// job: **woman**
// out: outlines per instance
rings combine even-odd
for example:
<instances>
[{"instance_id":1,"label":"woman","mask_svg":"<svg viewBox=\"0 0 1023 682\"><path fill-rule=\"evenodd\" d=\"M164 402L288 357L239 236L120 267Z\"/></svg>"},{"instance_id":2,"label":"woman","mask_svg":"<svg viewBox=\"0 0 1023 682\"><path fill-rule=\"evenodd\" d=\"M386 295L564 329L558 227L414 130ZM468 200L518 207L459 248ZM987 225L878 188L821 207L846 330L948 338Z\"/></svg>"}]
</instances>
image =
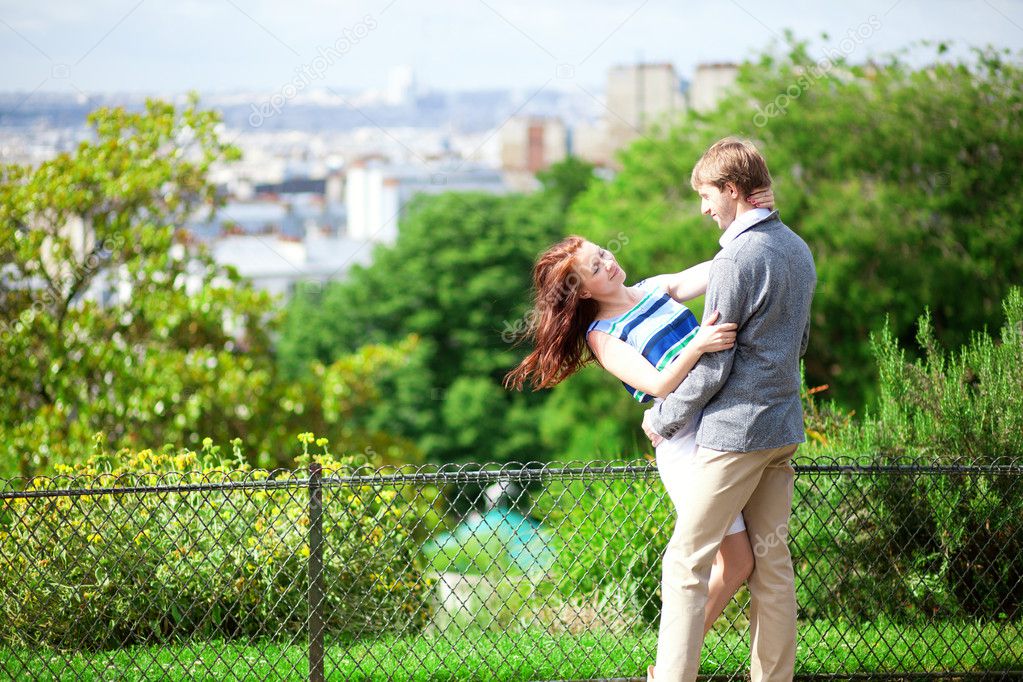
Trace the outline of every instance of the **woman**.
<instances>
[{"instance_id":1,"label":"woman","mask_svg":"<svg viewBox=\"0 0 1023 682\"><path fill-rule=\"evenodd\" d=\"M554 386L594 359L624 383L626 389L639 402L660 401L680 385L702 354L730 348L735 344L736 324L700 325L683 303L705 293L710 265L709 261L680 272L649 278L627 287L624 273L612 253L580 237L571 235L548 249L539 257L533 272L535 298L529 333L536 345L531 353L505 377L505 386L520 390L528 379L536 389ZM712 569L704 625L706 633L753 569L753 554L740 512L723 540ZM678 497L678 482L683 474L684 458L695 452L696 423L657 445L655 459L659 474L678 514L684 513L684 501ZM774 196L769 189L752 194L749 202L772 209ZM648 677L654 680L654 666L648 667ZM716 311L707 320L717 321ZM672 643L659 642L659 648Z\"/></svg>"}]
</instances>

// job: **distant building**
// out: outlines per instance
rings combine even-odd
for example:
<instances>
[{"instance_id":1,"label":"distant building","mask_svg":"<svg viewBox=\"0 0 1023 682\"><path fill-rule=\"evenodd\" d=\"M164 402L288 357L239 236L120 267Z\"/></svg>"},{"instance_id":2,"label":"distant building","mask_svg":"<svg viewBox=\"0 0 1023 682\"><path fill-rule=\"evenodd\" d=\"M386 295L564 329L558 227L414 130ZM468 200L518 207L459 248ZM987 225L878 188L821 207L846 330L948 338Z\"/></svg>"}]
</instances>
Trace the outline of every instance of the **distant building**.
<instances>
[{"instance_id":1,"label":"distant building","mask_svg":"<svg viewBox=\"0 0 1023 682\"><path fill-rule=\"evenodd\" d=\"M672 63L640 63L632 65L614 67L609 71L607 81L606 100L608 112L606 119L610 145L611 149L618 149L628 144L640 136L649 132L654 124L669 122L683 114L686 108L686 99L682 92L681 82Z\"/></svg>"},{"instance_id":2,"label":"distant building","mask_svg":"<svg viewBox=\"0 0 1023 682\"><path fill-rule=\"evenodd\" d=\"M738 75L738 65L731 63L708 63L697 66L691 85L687 93L688 105L694 111L703 113L713 110L734 84Z\"/></svg>"},{"instance_id":3,"label":"distant building","mask_svg":"<svg viewBox=\"0 0 1023 682\"><path fill-rule=\"evenodd\" d=\"M415 75L411 65L402 65L392 68L388 73L386 97L386 102L393 106L410 104L415 99L417 89Z\"/></svg>"},{"instance_id":4,"label":"distant building","mask_svg":"<svg viewBox=\"0 0 1023 682\"><path fill-rule=\"evenodd\" d=\"M583 160L598 166L606 167L610 165L614 151L611 146L609 128L607 119L601 119L593 123L582 123L575 126L572 131L571 144L572 154Z\"/></svg>"},{"instance_id":5,"label":"distant building","mask_svg":"<svg viewBox=\"0 0 1023 682\"><path fill-rule=\"evenodd\" d=\"M345 278L352 266L369 264L373 245L344 237L326 236L312 230L303 240L278 234L257 235L253 234L228 235L219 238L211 244L211 253L219 265L233 265L241 275L251 280L256 288L288 298L293 294L297 284L301 282L313 282L324 283Z\"/></svg>"},{"instance_id":6,"label":"distant building","mask_svg":"<svg viewBox=\"0 0 1023 682\"><path fill-rule=\"evenodd\" d=\"M343 202L343 183L334 175L323 180L300 179L256 186L259 191L247 200L230 199L214 213L204 209L191 218L185 226L193 237L201 241L210 242L226 234L280 234L287 237L303 238L311 228L336 236L344 236L346 228L345 206Z\"/></svg>"},{"instance_id":7,"label":"distant building","mask_svg":"<svg viewBox=\"0 0 1023 682\"><path fill-rule=\"evenodd\" d=\"M288 298L294 291L296 284L304 281L321 282L344 279L353 264L368 264L372 249L368 243L346 237L346 204L342 203L344 182L341 173L332 173L321 179L299 177L254 186L253 198L245 201L231 200L214 213L197 215L187 226L187 234L194 241L207 242L212 256L219 265L232 265L257 288Z\"/></svg>"},{"instance_id":8,"label":"distant building","mask_svg":"<svg viewBox=\"0 0 1023 682\"><path fill-rule=\"evenodd\" d=\"M255 184L254 188L255 194L271 194L275 195L286 194L311 193L324 194L326 187L326 179L302 178L291 178L278 183Z\"/></svg>"},{"instance_id":9,"label":"distant building","mask_svg":"<svg viewBox=\"0 0 1023 682\"><path fill-rule=\"evenodd\" d=\"M399 222L409 201L417 194L437 194L452 191L481 191L502 194L508 189L499 170L469 166L452 169L445 165L425 166L394 165L375 159L356 161L348 171L345 189L345 203L347 211L347 236L355 240L392 243L397 239Z\"/></svg>"},{"instance_id":10,"label":"distant building","mask_svg":"<svg viewBox=\"0 0 1023 682\"><path fill-rule=\"evenodd\" d=\"M501 129L501 166L504 171L534 174L564 159L568 153L568 135L566 126L559 118L530 116L511 118Z\"/></svg>"},{"instance_id":11,"label":"distant building","mask_svg":"<svg viewBox=\"0 0 1023 682\"><path fill-rule=\"evenodd\" d=\"M606 113L597 122L577 124L571 131L571 153L593 164L611 169L616 166L614 158L617 151L627 146L640 136L652 134L655 126L667 127L675 123L690 110L701 112L713 110L734 84L738 74L738 66L730 63L711 63L698 65L692 83L682 81L670 63L640 63L611 68L607 76L606 99Z\"/></svg>"},{"instance_id":12,"label":"distant building","mask_svg":"<svg viewBox=\"0 0 1023 682\"><path fill-rule=\"evenodd\" d=\"M188 260L193 247L204 241L208 242L210 255L219 266L233 266L258 289L289 299L299 282L325 283L346 278L353 265L367 265L371 260L373 244L332 234L312 223L307 223L303 237L290 236L279 232L247 233L240 229L206 239L199 238L190 230L184 227L179 233L179 240L170 247L170 257L175 260ZM73 268L91 268L90 262L101 263L99 259L90 260L90 253L103 248L97 244L94 227L79 216L71 216L57 231L65 239L78 266L73 266L64 254L57 258L51 238L44 241L41 261L45 273L51 280L62 281L69 280ZM129 303L132 297L133 281L127 267L116 265L99 269L86 289L79 293L78 299L95 301L103 307ZM202 270L196 261L186 263L184 284L190 295L196 293L202 284ZM23 284L33 288L45 288L47 280L40 276ZM227 279L216 278L216 286L227 286ZM7 273L0 267L0 280ZM41 223L43 218L36 218L35 223Z\"/></svg>"},{"instance_id":13,"label":"distant building","mask_svg":"<svg viewBox=\"0 0 1023 682\"><path fill-rule=\"evenodd\" d=\"M524 116L511 118L501 127L501 166L508 184L515 190L528 191L537 188L536 173L565 158L568 153L568 132L566 126L559 118L553 117Z\"/></svg>"}]
</instances>

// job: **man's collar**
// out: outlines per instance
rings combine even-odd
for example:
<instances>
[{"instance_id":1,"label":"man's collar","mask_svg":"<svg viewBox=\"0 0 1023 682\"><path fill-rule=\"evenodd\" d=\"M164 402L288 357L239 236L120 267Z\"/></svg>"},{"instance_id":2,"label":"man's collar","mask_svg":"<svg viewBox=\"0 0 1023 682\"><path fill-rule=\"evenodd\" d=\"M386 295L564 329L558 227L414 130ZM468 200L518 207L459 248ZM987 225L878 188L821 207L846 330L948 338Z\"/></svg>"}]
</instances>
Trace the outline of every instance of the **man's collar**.
<instances>
[{"instance_id":1,"label":"man's collar","mask_svg":"<svg viewBox=\"0 0 1023 682\"><path fill-rule=\"evenodd\" d=\"M764 208L754 208L738 216L724 232L720 238L719 243L722 248L732 241L743 232L753 226L767 219L778 215L777 210L771 210Z\"/></svg>"}]
</instances>

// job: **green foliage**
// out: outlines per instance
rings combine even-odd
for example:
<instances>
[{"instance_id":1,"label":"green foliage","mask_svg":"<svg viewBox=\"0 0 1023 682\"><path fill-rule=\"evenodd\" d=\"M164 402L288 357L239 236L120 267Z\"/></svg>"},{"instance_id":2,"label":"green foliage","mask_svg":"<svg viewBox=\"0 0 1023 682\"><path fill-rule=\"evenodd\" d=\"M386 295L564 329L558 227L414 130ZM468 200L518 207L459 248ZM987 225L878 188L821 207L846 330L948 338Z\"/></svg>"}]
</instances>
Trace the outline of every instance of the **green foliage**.
<instances>
[{"instance_id":1,"label":"green foliage","mask_svg":"<svg viewBox=\"0 0 1023 682\"><path fill-rule=\"evenodd\" d=\"M638 403L623 389L620 381L598 365L590 365L569 380L555 387L544 404L540 416L540 434L543 442L561 461L626 458L635 453L653 451L649 441L642 431L641 424L643 406Z\"/></svg>"},{"instance_id":2,"label":"green foliage","mask_svg":"<svg viewBox=\"0 0 1023 682\"><path fill-rule=\"evenodd\" d=\"M308 560L308 487L249 487L214 491L164 494L112 493L5 499L0 514L0 580L5 586L5 616L0 640L8 645L104 648L175 637L237 637L276 632L297 634L306 628ZM425 602L432 582L421 575L410 524L417 517L394 491L381 491L371 486L324 486L323 491L325 626L334 633L356 633L416 630L430 618ZM268 480L270 472L248 468L236 439L232 458L223 458L207 438L202 452L100 452L77 466L57 465L57 478L34 478L27 490L87 489ZM348 473L369 462L364 456L332 457L322 438L323 455L299 455L298 464L321 463L325 475ZM274 480L289 481L293 473L278 471Z\"/></svg>"},{"instance_id":3,"label":"green foliage","mask_svg":"<svg viewBox=\"0 0 1023 682\"><path fill-rule=\"evenodd\" d=\"M543 186L545 194L556 199L563 212L567 211L575 199L589 187L595 179L595 167L591 164L576 157L570 156L560 162L554 164L547 169L538 172L536 176Z\"/></svg>"},{"instance_id":4,"label":"green foliage","mask_svg":"<svg viewBox=\"0 0 1023 682\"><path fill-rule=\"evenodd\" d=\"M814 302L807 375L812 384L829 384L841 405L859 408L872 393L869 333L887 314L894 337L905 343L913 340L913 322L921 307L930 307L936 338L954 347L968 342L970 330L1000 323L999 299L1023 276L1023 206L1018 170L1023 163L1023 118L1017 115L1023 96L1023 69L992 51L977 52L973 59L914 68L894 57L884 64L860 67L843 60L818 65L805 43L790 42L787 55L768 54L742 67L736 93L708 115L695 115L639 140L620 155L621 172L611 183L596 183L573 204L568 229L604 243L623 231L631 241L618 258L634 278L677 270L712 256L717 247L714 225L698 215L698 199L689 187L689 173L702 152L715 140L730 134L755 139L769 162L781 217L809 243L817 262L819 283Z\"/></svg>"},{"instance_id":5,"label":"green foliage","mask_svg":"<svg viewBox=\"0 0 1023 682\"><path fill-rule=\"evenodd\" d=\"M837 479L806 509L820 508L822 501L845 517L851 535L836 544L809 543L804 568L809 574L834 575L838 579L812 588L801 604L821 603L821 590L838 611L871 617L880 613L921 616L936 610L965 616L1012 617L1023 609L1023 486L1010 474L958 474L953 471L910 476L880 474ZM922 359L909 360L887 325L872 341L880 373L877 407L859 421L848 421L827 436L813 453L850 456L881 465L924 463L928 465L997 464L1023 457L1023 292L1013 287L1004 301L1004 323L999 342L986 333L976 333L966 346L952 353L941 348L934 336L931 313L919 318L917 340L925 351ZM822 535L821 521L808 511L800 517L810 535Z\"/></svg>"},{"instance_id":6,"label":"green foliage","mask_svg":"<svg viewBox=\"0 0 1023 682\"><path fill-rule=\"evenodd\" d=\"M510 346L510 333L521 326L526 307L532 264L537 254L560 235L559 212L554 201L544 195L520 196L451 193L415 201L404 220L395 245L376 249L372 266L354 269L348 281L329 287L318 301L298 295L288 309L279 351L279 364L292 373L313 359L328 362L367 343L391 343L415 333L422 343L403 371L394 373L386 385L391 389L369 417L372 424L415 442L432 461L537 459L540 451L535 411L540 395L507 393L500 385L504 373L521 359L523 351Z\"/></svg>"},{"instance_id":7,"label":"green foliage","mask_svg":"<svg viewBox=\"0 0 1023 682\"><path fill-rule=\"evenodd\" d=\"M885 457L894 457L904 453L919 454L934 462L948 462L962 457L974 462L991 462L1003 457L1023 457L1023 289L1012 288L1003 304L1005 322L999 340L986 333L974 333L969 343L957 352L948 352L941 348L935 336L933 314L929 312L918 320L917 342L924 351L923 359L909 362L887 324L872 341L880 372L879 397L876 408L868 414L856 436L857 446Z\"/></svg>"},{"instance_id":8,"label":"green foliage","mask_svg":"<svg viewBox=\"0 0 1023 682\"><path fill-rule=\"evenodd\" d=\"M34 168L8 165L0 167L0 333L5 351L0 358L5 391L0 399L0 475L30 476L54 463L78 462L87 454L93 433L106 433L109 447L138 449L155 443L198 444L199 433L224 441L239 436L260 465L288 464L289 444L295 433L313 428L354 450L372 446L382 453L407 448L407 440L379 433L359 409L359 402L380 398L374 376L383 379L416 352L414 340L394 339L394 347L355 348L326 364L308 368L303 381L286 382L274 363L269 344L278 324L271 299L242 281L233 268L218 268L206 250L188 247L174 228L195 212L217 207L215 189L207 177L211 165L236 159L238 151L218 138L216 113L200 110L194 97L182 111L154 99L138 114L119 109L98 109L88 117L97 138Z\"/></svg>"},{"instance_id":9,"label":"green foliage","mask_svg":"<svg viewBox=\"0 0 1023 682\"><path fill-rule=\"evenodd\" d=\"M648 481L577 481L553 481L536 505L555 530L556 561L553 571L563 579L558 583L564 597L596 602L611 620L644 623L656 623L660 609L661 557L672 530L672 506L661 486Z\"/></svg>"}]
</instances>

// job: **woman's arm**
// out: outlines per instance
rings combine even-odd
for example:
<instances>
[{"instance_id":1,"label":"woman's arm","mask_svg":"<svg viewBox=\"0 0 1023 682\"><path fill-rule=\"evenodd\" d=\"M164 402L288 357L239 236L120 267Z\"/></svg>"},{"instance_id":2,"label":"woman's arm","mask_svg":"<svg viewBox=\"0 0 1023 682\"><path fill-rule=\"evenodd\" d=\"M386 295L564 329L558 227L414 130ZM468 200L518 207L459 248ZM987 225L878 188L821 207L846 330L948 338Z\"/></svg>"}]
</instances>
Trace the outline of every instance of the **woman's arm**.
<instances>
[{"instance_id":1,"label":"woman's arm","mask_svg":"<svg viewBox=\"0 0 1023 682\"><path fill-rule=\"evenodd\" d=\"M706 293L709 277L711 261L706 261L680 272L665 276L664 283L668 294L675 300L683 303L691 300Z\"/></svg>"},{"instance_id":2,"label":"woman's arm","mask_svg":"<svg viewBox=\"0 0 1023 682\"><path fill-rule=\"evenodd\" d=\"M661 281L669 295L677 301L684 303L705 294L708 284L711 261L707 261L680 272L664 275ZM774 198L771 187L757 189L747 199L753 206L774 209Z\"/></svg>"},{"instance_id":3,"label":"woman's arm","mask_svg":"<svg viewBox=\"0 0 1023 682\"><path fill-rule=\"evenodd\" d=\"M669 273L650 277L645 280L648 284L663 289L667 294L680 303L684 303L705 293L709 278L710 260L677 273Z\"/></svg>"},{"instance_id":4,"label":"woman's arm","mask_svg":"<svg viewBox=\"0 0 1023 682\"><path fill-rule=\"evenodd\" d=\"M737 325L729 323L721 325L707 324L701 327L693 341L682 350L677 359L661 371L657 370L641 353L624 341L600 331L590 332L587 338L590 347L603 367L625 383L649 395L663 398L675 390L690 372L703 353L727 349L734 345ZM716 320L719 313L715 313L710 320Z\"/></svg>"}]
</instances>

